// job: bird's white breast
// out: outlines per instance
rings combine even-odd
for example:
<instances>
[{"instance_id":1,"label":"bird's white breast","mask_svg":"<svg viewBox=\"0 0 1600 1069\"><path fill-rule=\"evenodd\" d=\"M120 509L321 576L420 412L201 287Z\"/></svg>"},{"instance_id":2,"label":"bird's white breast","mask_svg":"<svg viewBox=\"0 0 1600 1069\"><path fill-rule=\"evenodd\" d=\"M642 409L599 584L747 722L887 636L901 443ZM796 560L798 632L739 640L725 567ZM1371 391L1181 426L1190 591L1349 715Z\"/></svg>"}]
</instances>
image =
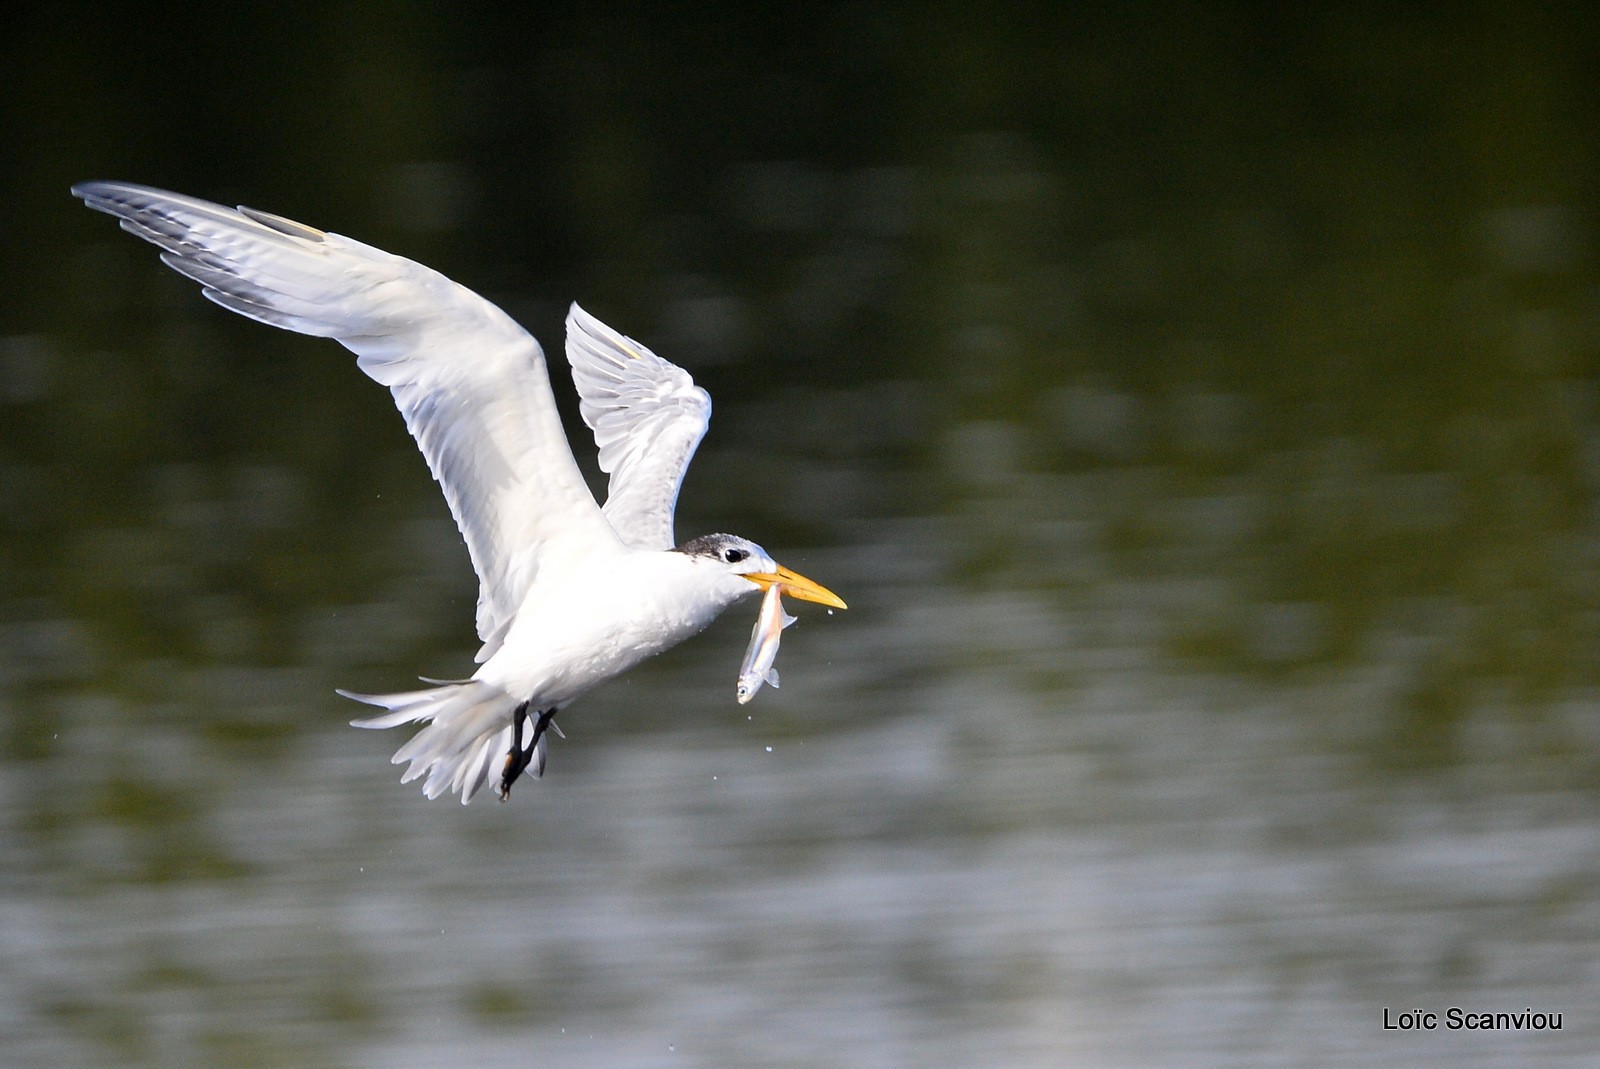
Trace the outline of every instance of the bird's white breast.
<instances>
[{"instance_id":1,"label":"bird's white breast","mask_svg":"<svg viewBox=\"0 0 1600 1069\"><path fill-rule=\"evenodd\" d=\"M673 552L625 550L552 575L545 571L523 602L501 648L475 676L541 708L560 706L647 658L668 649L706 627L734 599L757 588L745 580Z\"/></svg>"}]
</instances>

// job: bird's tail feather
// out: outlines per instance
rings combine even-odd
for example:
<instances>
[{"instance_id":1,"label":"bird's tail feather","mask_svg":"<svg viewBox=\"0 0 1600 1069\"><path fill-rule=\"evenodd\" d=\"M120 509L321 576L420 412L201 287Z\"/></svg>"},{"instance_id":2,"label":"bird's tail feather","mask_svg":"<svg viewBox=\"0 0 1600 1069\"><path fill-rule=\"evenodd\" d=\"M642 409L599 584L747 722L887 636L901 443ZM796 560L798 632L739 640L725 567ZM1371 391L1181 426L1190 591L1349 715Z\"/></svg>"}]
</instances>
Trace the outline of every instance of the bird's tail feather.
<instances>
[{"instance_id":1,"label":"bird's tail feather","mask_svg":"<svg viewBox=\"0 0 1600 1069\"><path fill-rule=\"evenodd\" d=\"M401 782L409 782L426 775L423 791L430 800L447 791L460 792L465 805L487 780L496 758L507 753L513 744L514 716L519 702L498 688L480 681L468 681L406 692L381 695L337 691L342 696L388 710L385 714L351 721L353 726L367 728L389 728L412 722L425 724L392 758L392 764L410 763ZM542 768L544 754L537 754L533 768Z\"/></svg>"}]
</instances>

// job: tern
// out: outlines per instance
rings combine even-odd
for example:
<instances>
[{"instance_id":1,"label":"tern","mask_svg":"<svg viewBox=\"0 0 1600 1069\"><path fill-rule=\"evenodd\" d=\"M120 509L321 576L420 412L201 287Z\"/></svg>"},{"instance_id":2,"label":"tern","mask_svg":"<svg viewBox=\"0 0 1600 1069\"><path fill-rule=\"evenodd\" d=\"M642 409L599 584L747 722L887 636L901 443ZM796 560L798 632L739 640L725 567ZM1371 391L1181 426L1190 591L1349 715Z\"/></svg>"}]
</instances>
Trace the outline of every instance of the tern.
<instances>
[{"instance_id":1,"label":"tern","mask_svg":"<svg viewBox=\"0 0 1600 1069\"><path fill-rule=\"evenodd\" d=\"M351 723L364 728L424 725L392 758L408 765L402 783L423 777L426 797L457 791L465 805L497 770L501 801L524 771L542 776L554 715L590 689L699 632L737 600L775 586L796 598L845 609L838 595L775 562L763 547L741 536L714 533L675 543L674 510L685 471L708 426L711 401L686 372L572 304L566 322L566 349L584 421L596 438L600 468L610 477L605 504L598 506L577 465L556 407L543 351L536 339L491 302L430 268L352 239L253 209L218 204L137 184L97 181L71 187L88 207L116 216L122 228L160 248L163 263L200 284L205 297L232 311L279 328L336 340L356 354L359 370L389 389L449 505L479 579L477 669L470 678L392 694L338 693L386 711Z\"/></svg>"}]
</instances>

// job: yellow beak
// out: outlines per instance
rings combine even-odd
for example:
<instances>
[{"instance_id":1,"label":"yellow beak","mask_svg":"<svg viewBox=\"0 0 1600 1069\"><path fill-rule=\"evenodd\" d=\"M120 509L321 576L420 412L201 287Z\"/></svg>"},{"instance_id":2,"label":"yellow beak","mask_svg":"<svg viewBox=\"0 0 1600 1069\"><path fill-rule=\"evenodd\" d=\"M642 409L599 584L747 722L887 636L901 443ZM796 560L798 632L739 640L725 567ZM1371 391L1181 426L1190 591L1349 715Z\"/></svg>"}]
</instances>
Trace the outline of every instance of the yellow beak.
<instances>
[{"instance_id":1,"label":"yellow beak","mask_svg":"<svg viewBox=\"0 0 1600 1069\"><path fill-rule=\"evenodd\" d=\"M749 573L743 576L764 591L775 584L782 585L784 593L799 599L818 603L842 610L848 607L844 601L835 594L819 584L780 565L775 573Z\"/></svg>"}]
</instances>

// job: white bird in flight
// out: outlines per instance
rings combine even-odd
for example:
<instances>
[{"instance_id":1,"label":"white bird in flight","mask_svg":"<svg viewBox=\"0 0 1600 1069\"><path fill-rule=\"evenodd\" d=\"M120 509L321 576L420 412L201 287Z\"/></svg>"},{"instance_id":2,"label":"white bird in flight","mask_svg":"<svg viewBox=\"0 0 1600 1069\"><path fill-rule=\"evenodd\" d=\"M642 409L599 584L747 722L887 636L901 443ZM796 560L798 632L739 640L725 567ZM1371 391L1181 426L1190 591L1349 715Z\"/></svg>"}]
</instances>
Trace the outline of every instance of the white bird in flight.
<instances>
[{"instance_id":1,"label":"white bird in flight","mask_svg":"<svg viewBox=\"0 0 1600 1069\"><path fill-rule=\"evenodd\" d=\"M739 598L776 585L794 597L845 609L836 594L775 562L760 545L739 536L712 533L675 545L672 515L685 470L709 423L710 397L686 372L572 304L567 320L566 354L609 487L604 507L597 507L568 446L539 342L496 306L430 268L356 241L257 210L225 206L136 184L87 181L71 189L89 207L118 217L124 229L160 247L163 263L203 285L204 295L225 308L288 331L335 339L356 354L359 369L390 389L460 528L481 585L477 608L478 668L471 678L388 695L340 694L387 710L355 726L425 725L392 758L409 764L403 783L422 777L428 798L456 790L466 804L498 768L501 800L525 769L541 776L554 714L597 685L697 633Z\"/></svg>"}]
</instances>

